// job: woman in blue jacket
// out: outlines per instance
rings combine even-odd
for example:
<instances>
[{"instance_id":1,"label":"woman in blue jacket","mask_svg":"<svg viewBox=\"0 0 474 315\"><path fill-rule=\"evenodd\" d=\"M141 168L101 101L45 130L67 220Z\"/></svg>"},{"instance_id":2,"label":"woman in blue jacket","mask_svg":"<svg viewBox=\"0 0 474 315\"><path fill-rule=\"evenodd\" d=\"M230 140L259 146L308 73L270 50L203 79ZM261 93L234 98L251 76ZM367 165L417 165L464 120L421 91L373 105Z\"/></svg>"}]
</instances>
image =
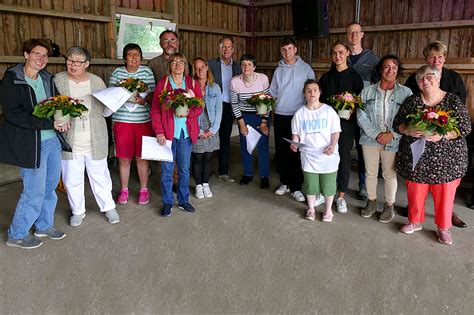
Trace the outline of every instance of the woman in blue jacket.
<instances>
[{"instance_id":1,"label":"woman in blue jacket","mask_svg":"<svg viewBox=\"0 0 474 315\"><path fill-rule=\"evenodd\" d=\"M193 159L192 168L194 177L196 184L196 189L195 196L200 199L213 197L209 185L209 179L211 175L212 166L211 165L213 152L219 149L219 137L218 133L222 116L222 96L220 88L214 81L212 74L209 70L207 62L203 59L198 57L193 60L193 77L199 82L205 104L205 107L202 113L198 118L199 128L199 134L197 142L192 146L192 155Z\"/></svg>"},{"instance_id":2,"label":"woman in blue jacket","mask_svg":"<svg viewBox=\"0 0 474 315\"><path fill-rule=\"evenodd\" d=\"M381 58L376 68L381 76L381 80L377 83L364 88L361 93L361 98L365 105L365 110L357 109L357 120L361 130L360 143L362 147L364 157L366 174L366 183L368 195L368 204L361 212L361 217L370 218L377 210L377 181L380 161L382 165L382 174L384 179L385 201L382 213L379 218L380 223L388 223L395 217L394 206L397 188L397 175L395 169L395 159L401 135L392 129L393 121L401 105L407 97L412 94L411 90L397 82L397 78L401 73L402 67L399 58L394 55L387 55Z\"/></svg>"}]
</instances>

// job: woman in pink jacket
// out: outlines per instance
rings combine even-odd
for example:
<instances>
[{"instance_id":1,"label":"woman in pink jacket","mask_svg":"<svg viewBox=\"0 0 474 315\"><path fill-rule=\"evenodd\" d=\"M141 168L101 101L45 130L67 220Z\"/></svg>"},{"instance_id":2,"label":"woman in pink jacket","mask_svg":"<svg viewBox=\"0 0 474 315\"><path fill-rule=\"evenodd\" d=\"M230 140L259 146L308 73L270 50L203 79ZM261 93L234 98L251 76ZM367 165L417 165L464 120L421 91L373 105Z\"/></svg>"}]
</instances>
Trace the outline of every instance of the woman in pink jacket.
<instances>
[{"instance_id":1,"label":"woman in pink jacket","mask_svg":"<svg viewBox=\"0 0 474 315\"><path fill-rule=\"evenodd\" d=\"M167 108L160 97L164 91L170 91L178 89L183 89L199 98L203 98L198 82L192 79L187 72L187 59L182 53L175 53L170 59L168 68L170 73L158 82L153 99L151 111L152 125L155 132L157 140L160 145L165 145L167 140L172 141L173 162L161 162L161 184L163 208L160 215L167 217L171 215L174 199L172 190L174 162L176 162L178 169L178 189L177 194L178 206L181 210L192 213L195 212L195 208L189 203L189 192L190 164L192 144L196 143L199 132L198 118L202 111L201 107L190 107L186 116L177 116L173 108Z\"/></svg>"}]
</instances>

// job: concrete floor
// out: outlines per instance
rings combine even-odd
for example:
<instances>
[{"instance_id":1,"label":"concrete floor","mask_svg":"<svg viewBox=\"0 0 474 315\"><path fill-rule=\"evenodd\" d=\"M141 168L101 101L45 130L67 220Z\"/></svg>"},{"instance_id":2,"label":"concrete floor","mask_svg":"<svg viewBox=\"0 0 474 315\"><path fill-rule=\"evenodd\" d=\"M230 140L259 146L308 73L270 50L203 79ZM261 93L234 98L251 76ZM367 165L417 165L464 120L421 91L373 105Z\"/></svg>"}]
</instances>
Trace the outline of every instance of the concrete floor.
<instances>
[{"instance_id":1,"label":"concrete floor","mask_svg":"<svg viewBox=\"0 0 474 315\"><path fill-rule=\"evenodd\" d=\"M474 307L474 212L463 205L468 196L465 188L460 189L455 209L469 225L467 229L452 228L454 246L444 246L435 240L432 212L428 215L424 230L408 236L398 232L398 225L407 221L398 215L392 224L380 224L375 218L365 219L357 214L364 203L354 198L355 190L348 197L349 213L336 215L332 224L319 221L311 222L304 219L305 204L296 202L288 195L281 197L259 189L258 180L247 187L226 183L213 177L211 183L215 198L202 200L191 197L191 201L198 209L196 214L188 214L175 209L171 217L163 218L158 215L161 204L157 163L151 181L152 202L146 206L136 205L137 178L133 175L131 198L128 205L118 207L122 222L112 227L100 213L88 187L87 194L87 216L81 226L73 228L68 223L70 212L65 194L60 194L56 215L56 226L69 234L61 241L46 240L40 249L26 251L0 245L0 314L73 313L141 314L192 313L296 313L364 314L387 313L448 313L471 314ZM21 182L0 186L0 244L5 242L7 229L21 189ZM237 179L241 173L238 146L234 143L231 175ZM400 205L406 204L406 190L402 182L397 198ZM118 188L117 170L113 170L114 194ZM277 174L271 173L272 190L278 183ZM355 172L350 187L356 189ZM432 209L431 200L427 208Z\"/></svg>"}]
</instances>

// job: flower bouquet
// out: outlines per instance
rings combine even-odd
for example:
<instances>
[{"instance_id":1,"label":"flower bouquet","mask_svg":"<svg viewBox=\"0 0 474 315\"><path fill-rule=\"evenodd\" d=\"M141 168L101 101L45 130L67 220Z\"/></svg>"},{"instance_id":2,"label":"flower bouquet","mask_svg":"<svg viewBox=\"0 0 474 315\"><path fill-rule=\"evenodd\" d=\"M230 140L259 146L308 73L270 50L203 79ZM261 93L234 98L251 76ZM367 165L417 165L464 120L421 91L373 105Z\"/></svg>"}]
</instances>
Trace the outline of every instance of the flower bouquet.
<instances>
[{"instance_id":1,"label":"flower bouquet","mask_svg":"<svg viewBox=\"0 0 474 315\"><path fill-rule=\"evenodd\" d=\"M148 94L148 86L144 83L145 82L135 78L129 77L129 78L121 80L118 82L118 86L125 88L127 90L132 93L128 101L132 102L136 102L136 96L139 95L143 98L145 98Z\"/></svg>"},{"instance_id":2,"label":"flower bouquet","mask_svg":"<svg viewBox=\"0 0 474 315\"><path fill-rule=\"evenodd\" d=\"M254 95L249 99L247 101L248 104L252 106L256 107L258 115L263 115L268 113L274 108L276 103L274 98L268 93L265 93L261 92L263 93L258 93Z\"/></svg>"},{"instance_id":3,"label":"flower bouquet","mask_svg":"<svg viewBox=\"0 0 474 315\"><path fill-rule=\"evenodd\" d=\"M169 91L165 91L160 95L160 99L164 105L166 109L173 109L176 116L181 117L185 117L189 114L189 109L193 107L204 107L204 103L201 98L197 98L192 90L187 91L183 89L176 89Z\"/></svg>"},{"instance_id":4,"label":"flower bouquet","mask_svg":"<svg viewBox=\"0 0 474 315\"><path fill-rule=\"evenodd\" d=\"M364 103L362 101L360 97L351 93L346 91L342 93L330 96L328 100L330 104L334 109L338 111L339 117L344 119L349 120L351 115L355 110L356 108L365 109Z\"/></svg>"},{"instance_id":5,"label":"flower bouquet","mask_svg":"<svg viewBox=\"0 0 474 315\"><path fill-rule=\"evenodd\" d=\"M416 113L407 115L408 123L408 128L412 130L422 131L426 135L432 135L433 133L437 133L443 135L451 131L456 131L459 135L458 123L457 119L452 116L452 111L445 111L441 109L437 108L426 108L424 109L417 109Z\"/></svg>"},{"instance_id":6,"label":"flower bouquet","mask_svg":"<svg viewBox=\"0 0 474 315\"><path fill-rule=\"evenodd\" d=\"M84 112L88 110L86 106L82 104L82 100L74 99L67 96L60 95L58 96L51 97L41 102L34 107L33 115L42 118L50 118L54 115L54 120L61 125L65 123L70 121L71 117L80 117Z\"/></svg>"}]
</instances>

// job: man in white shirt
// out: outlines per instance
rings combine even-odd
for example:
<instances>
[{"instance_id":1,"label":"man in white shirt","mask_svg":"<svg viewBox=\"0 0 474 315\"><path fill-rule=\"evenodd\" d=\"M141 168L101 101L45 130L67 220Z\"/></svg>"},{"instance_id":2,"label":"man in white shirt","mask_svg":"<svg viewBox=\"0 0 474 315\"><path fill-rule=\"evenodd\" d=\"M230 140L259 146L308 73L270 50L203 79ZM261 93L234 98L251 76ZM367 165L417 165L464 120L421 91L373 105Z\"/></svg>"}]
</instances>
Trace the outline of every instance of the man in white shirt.
<instances>
[{"instance_id":1,"label":"man in white shirt","mask_svg":"<svg viewBox=\"0 0 474 315\"><path fill-rule=\"evenodd\" d=\"M215 82L221 87L222 93L223 107L222 118L219 133L220 143L219 158L218 177L227 182L235 182L229 175L230 137L234 120L230 100L230 82L233 76L239 75L241 73L240 64L233 59L234 47L234 43L232 37L224 36L219 42L219 47L220 57L208 61L209 68L215 79Z\"/></svg>"}]
</instances>

